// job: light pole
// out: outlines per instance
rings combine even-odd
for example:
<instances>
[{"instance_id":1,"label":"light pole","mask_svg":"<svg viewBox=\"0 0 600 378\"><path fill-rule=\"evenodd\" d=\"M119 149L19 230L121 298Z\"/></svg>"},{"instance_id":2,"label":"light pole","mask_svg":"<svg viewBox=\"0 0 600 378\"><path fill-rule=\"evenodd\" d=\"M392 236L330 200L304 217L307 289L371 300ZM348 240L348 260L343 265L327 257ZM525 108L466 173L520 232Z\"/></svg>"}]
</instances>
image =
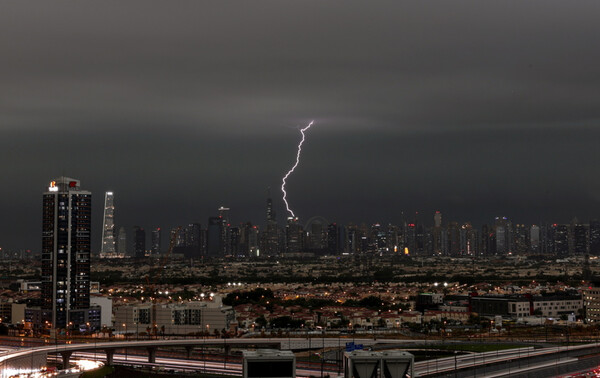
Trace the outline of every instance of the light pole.
<instances>
[{"instance_id":1,"label":"light pole","mask_svg":"<svg viewBox=\"0 0 600 378\"><path fill-rule=\"evenodd\" d=\"M125 337L125 341L129 341L127 339L127 327L126 323L123 323L123 326L125 330L124 337ZM126 362L127 360L127 347L125 347L125 348Z\"/></svg>"},{"instance_id":2,"label":"light pole","mask_svg":"<svg viewBox=\"0 0 600 378\"><path fill-rule=\"evenodd\" d=\"M457 351L454 351L454 374L455 378L457 377Z\"/></svg>"},{"instance_id":3,"label":"light pole","mask_svg":"<svg viewBox=\"0 0 600 378\"><path fill-rule=\"evenodd\" d=\"M205 357L204 352L206 345L206 343L204 343L203 346L203 353L204 369L205 374L206 372L206 355ZM205 335L207 336L208 339L209 333L209 324L206 324L206 331Z\"/></svg>"}]
</instances>

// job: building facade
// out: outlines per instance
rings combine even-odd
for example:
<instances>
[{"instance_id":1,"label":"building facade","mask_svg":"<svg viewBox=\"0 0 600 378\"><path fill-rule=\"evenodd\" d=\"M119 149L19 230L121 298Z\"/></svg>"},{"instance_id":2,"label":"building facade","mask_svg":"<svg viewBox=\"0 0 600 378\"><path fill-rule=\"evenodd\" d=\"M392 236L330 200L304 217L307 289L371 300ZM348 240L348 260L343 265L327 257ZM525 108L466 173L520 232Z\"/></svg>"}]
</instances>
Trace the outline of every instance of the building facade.
<instances>
[{"instance_id":1,"label":"building facade","mask_svg":"<svg viewBox=\"0 0 600 378\"><path fill-rule=\"evenodd\" d=\"M181 303L159 304L146 303L114 307L114 329L118 332L138 333L143 332L163 332L167 334L175 334L186 335L207 332L211 334L215 331L229 330L230 325L235 319L235 314L231 307L210 302L197 301Z\"/></svg>"},{"instance_id":2,"label":"building facade","mask_svg":"<svg viewBox=\"0 0 600 378\"><path fill-rule=\"evenodd\" d=\"M53 328L65 328L70 323L79 321L71 313L90 308L90 255L91 233L91 192L80 189L80 180L64 177L60 177L50 182L48 189L43 195L42 267L42 309L51 314L49 319L43 320L49 322Z\"/></svg>"},{"instance_id":3,"label":"building facade","mask_svg":"<svg viewBox=\"0 0 600 378\"><path fill-rule=\"evenodd\" d=\"M113 192L105 192L104 215L103 219L102 242L100 256L102 258L113 258L117 257L116 248L114 218L114 197Z\"/></svg>"}]
</instances>

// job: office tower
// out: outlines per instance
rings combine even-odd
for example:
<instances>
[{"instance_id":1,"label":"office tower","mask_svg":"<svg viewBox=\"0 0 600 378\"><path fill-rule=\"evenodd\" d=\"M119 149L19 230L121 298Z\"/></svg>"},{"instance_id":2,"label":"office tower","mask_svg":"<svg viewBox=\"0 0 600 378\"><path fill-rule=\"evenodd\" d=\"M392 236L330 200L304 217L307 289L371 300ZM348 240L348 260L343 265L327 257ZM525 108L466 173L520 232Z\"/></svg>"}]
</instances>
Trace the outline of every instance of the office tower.
<instances>
[{"instance_id":1,"label":"office tower","mask_svg":"<svg viewBox=\"0 0 600 378\"><path fill-rule=\"evenodd\" d=\"M514 241L514 252L518 254L523 254L527 253L530 249L530 227L523 224L515 224Z\"/></svg>"},{"instance_id":2,"label":"office tower","mask_svg":"<svg viewBox=\"0 0 600 378\"><path fill-rule=\"evenodd\" d=\"M257 256L259 252L259 228L255 225L251 225L248 221L248 227L246 232L247 244L247 251L246 255Z\"/></svg>"},{"instance_id":3,"label":"office tower","mask_svg":"<svg viewBox=\"0 0 600 378\"><path fill-rule=\"evenodd\" d=\"M447 232L447 254L451 256L458 256L460 253L460 228L458 223L453 221L448 223Z\"/></svg>"},{"instance_id":4,"label":"office tower","mask_svg":"<svg viewBox=\"0 0 600 378\"><path fill-rule=\"evenodd\" d=\"M304 245L305 245L307 251L315 252L319 253L325 251L327 244L327 226L328 222L322 217L314 217L309 220L305 226L306 238Z\"/></svg>"},{"instance_id":5,"label":"office tower","mask_svg":"<svg viewBox=\"0 0 600 378\"><path fill-rule=\"evenodd\" d=\"M405 238L406 236L405 244L408 249L409 254L414 255L416 255L417 247L417 237L416 224L414 223L409 223L406 225Z\"/></svg>"},{"instance_id":6,"label":"office tower","mask_svg":"<svg viewBox=\"0 0 600 378\"><path fill-rule=\"evenodd\" d=\"M267 197L267 208L266 212L267 218L267 222L274 221L276 222L276 214L274 210L273 211L273 206L271 197L270 192L270 187L268 188Z\"/></svg>"},{"instance_id":7,"label":"office tower","mask_svg":"<svg viewBox=\"0 0 600 378\"><path fill-rule=\"evenodd\" d=\"M569 231L567 225L561 225L553 224L554 248L554 253L561 256L567 256L569 251L568 238Z\"/></svg>"},{"instance_id":8,"label":"office tower","mask_svg":"<svg viewBox=\"0 0 600 378\"><path fill-rule=\"evenodd\" d=\"M277 255L280 251L280 235L281 233L276 220L276 216L270 195L270 188L269 188L267 197L266 220L266 226L264 230L260 235L261 245L260 253L267 256Z\"/></svg>"},{"instance_id":9,"label":"office tower","mask_svg":"<svg viewBox=\"0 0 600 378\"><path fill-rule=\"evenodd\" d=\"M481 241L480 235L477 229L473 228L470 223L467 223L468 227L467 228L466 243L467 241L466 252L469 255L474 255L481 254L480 239Z\"/></svg>"},{"instance_id":10,"label":"office tower","mask_svg":"<svg viewBox=\"0 0 600 378\"><path fill-rule=\"evenodd\" d=\"M124 257L128 256L127 247L127 236L126 232L125 227L120 227L118 234L117 249L119 255Z\"/></svg>"},{"instance_id":11,"label":"office tower","mask_svg":"<svg viewBox=\"0 0 600 378\"><path fill-rule=\"evenodd\" d=\"M540 230L541 233L540 238L541 250L542 254L554 254L555 252L554 237L555 229L557 225L555 224L544 224Z\"/></svg>"},{"instance_id":12,"label":"office tower","mask_svg":"<svg viewBox=\"0 0 600 378\"><path fill-rule=\"evenodd\" d=\"M385 229L379 223L375 223L377 224L372 225L369 235L369 251L374 252L382 252L386 251L387 245L387 233Z\"/></svg>"},{"instance_id":13,"label":"office tower","mask_svg":"<svg viewBox=\"0 0 600 378\"><path fill-rule=\"evenodd\" d=\"M141 259L145 258L146 241L146 237L145 230L138 226L134 226L134 257L137 259Z\"/></svg>"},{"instance_id":14,"label":"office tower","mask_svg":"<svg viewBox=\"0 0 600 378\"><path fill-rule=\"evenodd\" d=\"M583 255L587 253L587 244L588 240L587 229L585 225L579 223L577 219L574 219L571 227L572 231L571 233L572 237L572 251L576 254Z\"/></svg>"},{"instance_id":15,"label":"office tower","mask_svg":"<svg viewBox=\"0 0 600 378\"><path fill-rule=\"evenodd\" d=\"M239 227L230 227L229 230L229 244L230 244L228 248L230 252L231 255L236 256L240 254L240 234L241 232Z\"/></svg>"},{"instance_id":16,"label":"office tower","mask_svg":"<svg viewBox=\"0 0 600 378\"><path fill-rule=\"evenodd\" d=\"M443 231L442 226L442 215L440 211L436 211L434 215L434 227L432 231L432 245L434 255L442 255L442 235Z\"/></svg>"},{"instance_id":17,"label":"office tower","mask_svg":"<svg viewBox=\"0 0 600 378\"><path fill-rule=\"evenodd\" d=\"M510 245L509 238L510 240L509 231L510 225L507 217L496 217L494 226L496 243L495 249L497 254L507 254L510 250L509 243Z\"/></svg>"},{"instance_id":18,"label":"office tower","mask_svg":"<svg viewBox=\"0 0 600 378\"><path fill-rule=\"evenodd\" d=\"M102 239L102 243L100 253L100 257L112 258L117 257L115 248L114 227L114 197L113 192L105 192L104 213L103 222Z\"/></svg>"},{"instance_id":19,"label":"office tower","mask_svg":"<svg viewBox=\"0 0 600 378\"><path fill-rule=\"evenodd\" d=\"M211 256L222 256L224 247L222 243L223 241L221 235L222 221L221 217L209 217L208 222L207 233L206 237L207 243L207 254Z\"/></svg>"},{"instance_id":20,"label":"office tower","mask_svg":"<svg viewBox=\"0 0 600 378\"><path fill-rule=\"evenodd\" d=\"M203 235L203 231L200 223L190 223L185 229L185 245L186 249L185 258L197 258L201 257L202 253Z\"/></svg>"},{"instance_id":21,"label":"office tower","mask_svg":"<svg viewBox=\"0 0 600 378\"><path fill-rule=\"evenodd\" d=\"M231 255L230 229L230 225L231 226L229 217L229 213L230 209L222 206L217 210L219 211L220 225L220 232L221 244L222 250L220 254L223 255Z\"/></svg>"},{"instance_id":22,"label":"office tower","mask_svg":"<svg viewBox=\"0 0 600 378\"><path fill-rule=\"evenodd\" d=\"M600 222L597 220L591 220L589 223L589 250L590 254L596 256L600 255Z\"/></svg>"},{"instance_id":23,"label":"office tower","mask_svg":"<svg viewBox=\"0 0 600 378\"><path fill-rule=\"evenodd\" d=\"M400 242L399 237L399 230L397 226L390 224L389 223L387 227L387 231L386 240L387 244L386 248L390 251L393 252L397 252L401 250Z\"/></svg>"},{"instance_id":24,"label":"office tower","mask_svg":"<svg viewBox=\"0 0 600 378\"><path fill-rule=\"evenodd\" d=\"M344 245L343 247L344 253L353 254L359 252L358 244L359 234L357 226L353 224L350 224L345 227L344 238Z\"/></svg>"},{"instance_id":25,"label":"office tower","mask_svg":"<svg viewBox=\"0 0 600 378\"><path fill-rule=\"evenodd\" d=\"M302 252L304 247L303 244L303 230L301 225L300 225L298 217L288 217L285 236L286 236L286 253L293 253Z\"/></svg>"},{"instance_id":26,"label":"office tower","mask_svg":"<svg viewBox=\"0 0 600 378\"><path fill-rule=\"evenodd\" d=\"M184 248L186 244L186 229L182 226L176 226L178 227L171 228L170 233L169 241L173 240L175 249ZM177 252L175 253L179 253L181 252Z\"/></svg>"},{"instance_id":27,"label":"office tower","mask_svg":"<svg viewBox=\"0 0 600 378\"><path fill-rule=\"evenodd\" d=\"M91 230L91 192L80 189L80 180L65 177L60 177L50 182L48 189L43 195L42 269L42 310L53 328L65 328L69 323L80 324L80 318L74 315L79 310L89 309L90 305L90 252Z\"/></svg>"},{"instance_id":28,"label":"office tower","mask_svg":"<svg viewBox=\"0 0 600 378\"><path fill-rule=\"evenodd\" d=\"M421 254L425 251L426 237L425 229L424 225L420 222L417 222L416 233L416 242L417 254Z\"/></svg>"},{"instance_id":29,"label":"office tower","mask_svg":"<svg viewBox=\"0 0 600 378\"><path fill-rule=\"evenodd\" d=\"M529 238L530 247L532 252L536 253L540 253L541 239L541 232L540 227L536 225L532 225L530 229Z\"/></svg>"},{"instance_id":30,"label":"office tower","mask_svg":"<svg viewBox=\"0 0 600 378\"><path fill-rule=\"evenodd\" d=\"M460 226L460 255L470 255L472 256L478 254L478 245L479 247L478 238L479 236L477 230L473 228L470 222L468 222Z\"/></svg>"},{"instance_id":31,"label":"office tower","mask_svg":"<svg viewBox=\"0 0 600 378\"><path fill-rule=\"evenodd\" d=\"M332 223L328 225L327 234L327 249L328 253L333 254L339 254L341 250L340 245L340 227L336 223Z\"/></svg>"},{"instance_id":32,"label":"office tower","mask_svg":"<svg viewBox=\"0 0 600 378\"><path fill-rule=\"evenodd\" d=\"M153 256L157 256L161 254L161 229L160 227L156 227L156 228L152 230L151 239L151 255Z\"/></svg>"}]
</instances>

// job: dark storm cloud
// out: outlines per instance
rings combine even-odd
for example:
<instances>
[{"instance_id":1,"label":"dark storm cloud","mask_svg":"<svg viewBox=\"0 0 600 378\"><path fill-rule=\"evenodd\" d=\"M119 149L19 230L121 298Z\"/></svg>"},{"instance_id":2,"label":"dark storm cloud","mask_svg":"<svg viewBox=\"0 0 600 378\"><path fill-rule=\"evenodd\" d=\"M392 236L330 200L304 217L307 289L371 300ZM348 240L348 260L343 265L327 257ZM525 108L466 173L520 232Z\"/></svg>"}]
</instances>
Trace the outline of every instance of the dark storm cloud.
<instances>
[{"instance_id":1,"label":"dark storm cloud","mask_svg":"<svg viewBox=\"0 0 600 378\"><path fill-rule=\"evenodd\" d=\"M600 109L598 2L521 1L383 2L326 1L205 3L196 1L164 2L15 2L3 5L0 14L0 143L5 185L0 189L3 218L0 245L39 247L40 194L49 179L64 173L81 179L83 186L95 192L95 212L99 220L102 192L111 189L117 193L117 224L168 225L205 220L221 204L230 206L235 221L263 222L265 188L270 185L277 201L280 175L292 164L299 135L296 128L315 118L299 172L289 180L290 200L303 218L319 213L335 221L396 221L401 210L429 212L438 209L458 220L485 221L500 212L530 223L547 217L566 222L573 214L584 218L599 215L600 183L593 173L600 160L593 143L598 140Z\"/></svg>"}]
</instances>

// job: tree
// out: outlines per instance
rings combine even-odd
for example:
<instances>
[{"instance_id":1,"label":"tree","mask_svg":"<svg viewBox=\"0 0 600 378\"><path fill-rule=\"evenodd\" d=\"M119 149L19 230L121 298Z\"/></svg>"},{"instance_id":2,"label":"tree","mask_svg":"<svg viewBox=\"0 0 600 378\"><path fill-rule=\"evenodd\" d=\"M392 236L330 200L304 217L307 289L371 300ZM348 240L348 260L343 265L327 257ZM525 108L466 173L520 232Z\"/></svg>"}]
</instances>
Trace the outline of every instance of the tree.
<instances>
[{"instance_id":1,"label":"tree","mask_svg":"<svg viewBox=\"0 0 600 378\"><path fill-rule=\"evenodd\" d=\"M255 319L255 323L259 328L263 328L266 327L267 323L267 321L263 314L261 316Z\"/></svg>"}]
</instances>

